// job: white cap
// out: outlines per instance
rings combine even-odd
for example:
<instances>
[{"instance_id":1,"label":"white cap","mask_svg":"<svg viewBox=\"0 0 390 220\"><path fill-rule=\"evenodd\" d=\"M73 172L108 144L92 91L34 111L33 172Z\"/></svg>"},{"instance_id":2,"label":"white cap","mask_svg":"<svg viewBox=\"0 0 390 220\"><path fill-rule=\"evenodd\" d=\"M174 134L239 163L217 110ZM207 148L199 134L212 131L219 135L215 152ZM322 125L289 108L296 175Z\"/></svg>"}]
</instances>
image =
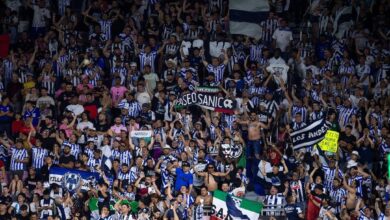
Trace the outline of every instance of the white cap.
<instances>
[{"instance_id":1,"label":"white cap","mask_svg":"<svg viewBox=\"0 0 390 220\"><path fill-rule=\"evenodd\" d=\"M171 147L167 144L162 148L165 149L171 149Z\"/></svg>"},{"instance_id":2,"label":"white cap","mask_svg":"<svg viewBox=\"0 0 390 220\"><path fill-rule=\"evenodd\" d=\"M359 164L357 162L353 160L349 160L347 164L347 168L349 168L357 166Z\"/></svg>"},{"instance_id":3,"label":"white cap","mask_svg":"<svg viewBox=\"0 0 390 220\"><path fill-rule=\"evenodd\" d=\"M353 155L353 154L359 157L361 156L359 155L358 151L352 151L351 155Z\"/></svg>"},{"instance_id":4,"label":"white cap","mask_svg":"<svg viewBox=\"0 0 390 220\"><path fill-rule=\"evenodd\" d=\"M92 62L88 59L84 59L82 62L82 65L85 66L90 64Z\"/></svg>"}]
</instances>

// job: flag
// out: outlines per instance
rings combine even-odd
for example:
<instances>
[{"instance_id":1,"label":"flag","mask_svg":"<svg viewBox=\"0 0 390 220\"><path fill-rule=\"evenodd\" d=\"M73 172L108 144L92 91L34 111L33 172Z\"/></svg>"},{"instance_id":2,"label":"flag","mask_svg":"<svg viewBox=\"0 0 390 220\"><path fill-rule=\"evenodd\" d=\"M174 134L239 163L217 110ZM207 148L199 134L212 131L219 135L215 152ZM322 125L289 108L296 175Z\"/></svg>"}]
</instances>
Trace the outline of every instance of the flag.
<instances>
[{"instance_id":1,"label":"flag","mask_svg":"<svg viewBox=\"0 0 390 220\"><path fill-rule=\"evenodd\" d=\"M80 186L82 190L90 190L90 187L97 183L97 182L100 178L99 173L83 171L75 169L70 169L59 167L52 167L49 171L49 184L54 184L54 183L65 188L70 191L76 191Z\"/></svg>"},{"instance_id":2,"label":"flag","mask_svg":"<svg viewBox=\"0 0 390 220\"><path fill-rule=\"evenodd\" d=\"M240 34L244 35L258 39L261 37L261 29L260 22L267 19L270 8L269 5L268 0L229 0L229 28L231 34Z\"/></svg>"},{"instance_id":3,"label":"flag","mask_svg":"<svg viewBox=\"0 0 390 220\"><path fill-rule=\"evenodd\" d=\"M353 12L354 14L353 7L351 6L346 6L336 12L335 19L333 23L333 34L339 38L340 39L344 37L345 37L346 32L349 30L353 23Z\"/></svg>"},{"instance_id":4,"label":"flag","mask_svg":"<svg viewBox=\"0 0 390 220\"><path fill-rule=\"evenodd\" d=\"M105 155L103 155L102 160L103 170L106 171L110 171L112 167L112 163L110 159L111 158L109 158Z\"/></svg>"},{"instance_id":5,"label":"flag","mask_svg":"<svg viewBox=\"0 0 390 220\"><path fill-rule=\"evenodd\" d=\"M312 146L317 143L324 139L326 133L329 127L329 126L325 119L323 118L309 124L306 126L294 131L290 134L292 141L293 148L294 150L298 150L302 148Z\"/></svg>"},{"instance_id":6,"label":"flag","mask_svg":"<svg viewBox=\"0 0 390 220\"><path fill-rule=\"evenodd\" d=\"M214 191L213 200L213 206L214 210L210 220L220 220L224 219L243 220L255 220L259 219L260 214L262 210L263 205L261 203L241 198L233 196L227 193L218 190Z\"/></svg>"}]
</instances>

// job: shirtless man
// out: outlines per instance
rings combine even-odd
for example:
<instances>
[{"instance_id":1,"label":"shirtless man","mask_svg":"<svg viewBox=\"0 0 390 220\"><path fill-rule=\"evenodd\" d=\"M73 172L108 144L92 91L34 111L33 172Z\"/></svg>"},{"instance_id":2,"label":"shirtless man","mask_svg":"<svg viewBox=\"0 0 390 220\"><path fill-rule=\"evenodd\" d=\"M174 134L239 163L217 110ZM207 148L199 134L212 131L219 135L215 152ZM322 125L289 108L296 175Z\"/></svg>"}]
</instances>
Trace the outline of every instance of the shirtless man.
<instances>
[{"instance_id":1,"label":"shirtless man","mask_svg":"<svg viewBox=\"0 0 390 220\"><path fill-rule=\"evenodd\" d=\"M263 149L262 150L261 133L261 129L263 128L268 129L269 127L270 122L269 120L267 125L261 122L259 122L259 119L256 113L257 112L251 112L250 115L249 120L243 121L238 121L239 124L246 125L248 126L248 141L246 150L247 158L252 158L253 152L254 150L255 156L258 160L259 159Z\"/></svg>"},{"instance_id":2,"label":"shirtless man","mask_svg":"<svg viewBox=\"0 0 390 220\"><path fill-rule=\"evenodd\" d=\"M205 186L207 187L208 191L212 192L218 189L218 180L217 182L215 178L220 177L225 177L230 173L230 169L226 170L228 171L224 173L223 172L219 172L215 171L215 166L212 164L208 164L206 168L207 168L207 170L203 172L199 172L195 170L194 170L196 174L205 178Z\"/></svg>"}]
</instances>

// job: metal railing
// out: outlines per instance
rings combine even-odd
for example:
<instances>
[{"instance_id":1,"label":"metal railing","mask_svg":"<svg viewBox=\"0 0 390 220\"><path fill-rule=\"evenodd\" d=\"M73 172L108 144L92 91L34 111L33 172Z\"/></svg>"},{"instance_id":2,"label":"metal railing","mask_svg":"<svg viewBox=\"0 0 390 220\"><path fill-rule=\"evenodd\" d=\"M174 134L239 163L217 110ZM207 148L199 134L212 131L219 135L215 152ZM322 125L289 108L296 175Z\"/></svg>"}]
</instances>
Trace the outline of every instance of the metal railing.
<instances>
[{"instance_id":1,"label":"metal railing","mask_svg":"<svg viewBox=\"0 0 390 220\"><path fill-rule=\"evenodd\" d=\"M263 208L261 214L260 212L260 216L271 216L280 217L285 216L285 214L284 205L263 205ZM203 208L203 212L204 216L211 216L212 212L213 214L212 206L204 206Z\"/></svg>"}]
</instances>

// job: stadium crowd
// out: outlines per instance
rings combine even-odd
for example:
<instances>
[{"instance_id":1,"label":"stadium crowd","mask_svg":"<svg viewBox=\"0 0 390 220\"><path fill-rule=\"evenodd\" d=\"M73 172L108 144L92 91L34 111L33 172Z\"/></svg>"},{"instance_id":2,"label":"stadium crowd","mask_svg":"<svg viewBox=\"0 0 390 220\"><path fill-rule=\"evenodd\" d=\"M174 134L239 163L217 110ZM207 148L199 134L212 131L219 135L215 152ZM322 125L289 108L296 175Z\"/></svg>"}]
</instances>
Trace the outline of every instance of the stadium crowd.
<instances>
[{"instance_id":1,"label":"stadium crowd","mask_svg":"<svg viewBox=\"0 0 390 220\"><path fill-rule=\"evenodd\" d=\"M270 0L269 16L260 23L262 34L254 38L241 35L231 35L229 31L229 2L225 0L10 0L0 2L0 33L9 36L9 53L1 59L0 78L0 178L1 182L0 220L23 219L165 220L208 219L213 211L213 192L217 190L264 204L261 219L353 220L390 219L390 190L387 155L390 151L390 51L389 0ZM330 123L329 129L340 133L337 152L322 151L315 144L299 148L293 146L290 134L324 117ZM196 105L178 106L176 100L200 87L218 90L218 95L235 101L234 113L214 111ZM82 187L83 181L63 180L61 184L51 182L51 171L61 168L98 173L99 178ZM146 137L136 132L145 131Z\"/></svg>"}]
</instances>

